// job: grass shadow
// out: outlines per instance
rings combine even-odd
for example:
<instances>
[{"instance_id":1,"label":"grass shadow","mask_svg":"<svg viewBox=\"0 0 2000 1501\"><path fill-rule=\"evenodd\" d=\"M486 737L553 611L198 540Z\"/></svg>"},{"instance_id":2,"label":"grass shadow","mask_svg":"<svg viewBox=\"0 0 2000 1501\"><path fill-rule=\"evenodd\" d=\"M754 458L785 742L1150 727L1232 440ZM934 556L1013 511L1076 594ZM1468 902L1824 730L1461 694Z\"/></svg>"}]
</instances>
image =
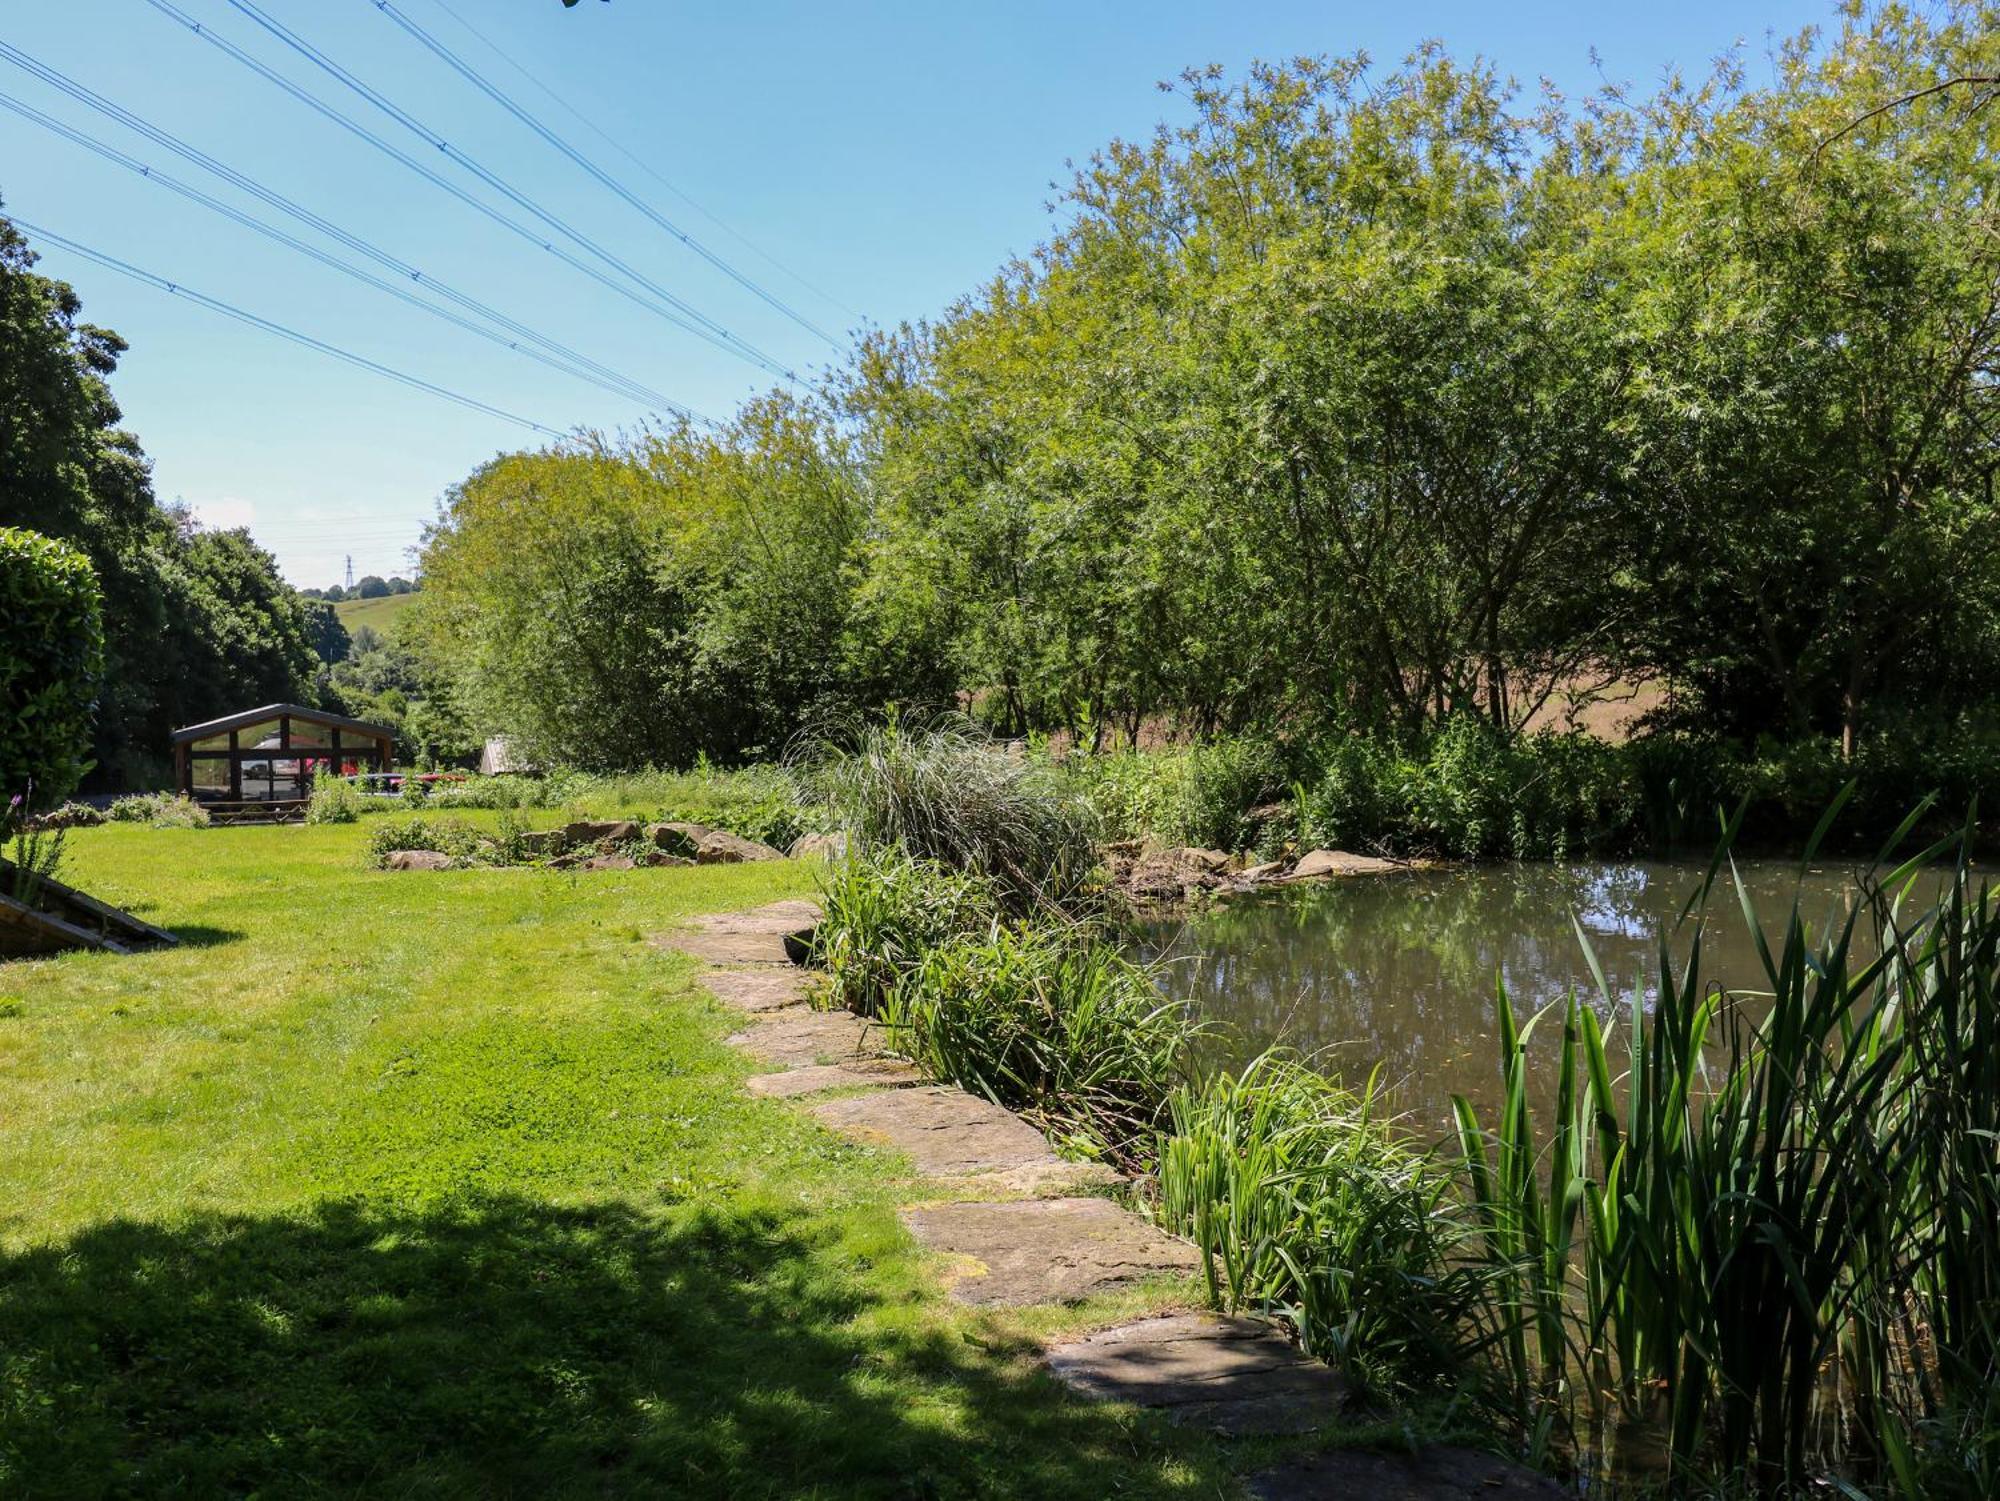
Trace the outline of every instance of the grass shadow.
<instances>
[{"instance_id":1,"label":"grass shadow","mask_svg":"<svg viewBox=\"0 0 2000 1501\"><path fill-rule=\"evenodd\" d=\"M246 935L239 930L196 924L175 925L167 929L180 941L181 946L193 948L208 948L243 941Z\"/></svg>"},{"instance_id":2,"label":"grass shadow","mask_svg":"<svg viewBox=\"0 0 2000 1501\"><path fill-rule=\"evenodd\" d=\"M61 1243L0 1258L0 1493L27 1497L117 1494L879 1496L1212 1496L1217 1478L1199 1446L1114 1410L1062 1399L1017 1348L999 1348L886 1302L827 1230L784 1210L732 1207L648 1213L621 1206L560 1207L515 1197L412 1213L338 1201L287 1217L203 1216L169 1226L121 1220L90 1228Z\"/></svg>"}]
</instances>

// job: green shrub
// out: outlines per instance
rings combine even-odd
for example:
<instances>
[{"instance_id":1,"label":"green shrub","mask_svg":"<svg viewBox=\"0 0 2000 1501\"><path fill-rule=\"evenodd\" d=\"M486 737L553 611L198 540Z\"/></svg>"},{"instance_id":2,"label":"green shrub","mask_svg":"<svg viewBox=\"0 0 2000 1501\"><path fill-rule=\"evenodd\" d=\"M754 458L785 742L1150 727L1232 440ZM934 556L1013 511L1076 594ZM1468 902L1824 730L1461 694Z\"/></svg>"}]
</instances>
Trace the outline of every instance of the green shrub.
<instances>
[{"instance_id":1,"label":"green shrub","mask_svg":"<svg viewBox=\"0 0 2000 1501\"><path fill-rule=\"evenodd\" d=\"M210 826L210 818L206 809L194 800L178 794L156 792L130 795L116 799L105 813L109 821L138 823L157 828L189 828Z\"/></svg>"},{"instance_id":2,"label":"green shrub","mask_svg":"<svg viewBox=\"0 0 2000 1501\"><path fill-rule=\"evenodd\" d=\"M406 815L379 823L371 830L368 845L368 859L378 868L383 868L390 853L405 850L418 850L444 853L456 859L470 858L478 851L481 842L478 830L462 820L424 815Z\"/></svg>"},{"instance_id":3,"label":"green shrub","mask_svg":"<svg viewBox=\"0 0 2000 1501\"><path fill-rule=\"evenodd\" d=\"M356 822L363 811L363 800L353 784L338 776L322 775L315 778L305 817L307 824L336 824Z\"/></svg>"},{"instance_id":4,"label":"green shrub","mask_svg":"<svg viewBox=\"0 0 2000 1501\"><path fill-rule=\"evenodd\" d=\"M1151 972L1084 925L995 922L987 929L931 948L901 974L878 1013L896 1047L935 1077L952 1081L1029 1116L1079 1149L1132 1164L1149 1152L1169 1091L1183 1078L1200 1031L1180 1004L1165 1000Z\"/></svg>"},{"instance_id":5,"label":"green shrub","mask_svg":"<svg viewBox=\"0 0 2000 1501\"><path fill-rule=\"evenodd\" d=\"M805 791L860 850L892 850L989 879L1005 904L1017 912L1044 905L1069 906L1088 900L1098 871L1097 824L1090 808L1049 765L995 743L969 719L953 714L918 724L834 728L802 740L794 755Z\"/></svg>"},{"instance_id":6,"label":"green shrub","mask_svg":"<svg viewBox=\"0 0 2000 1501\"><path fill-rule=\"evenodd\" d=\"M85 555L62 542L23 529L0 526L0 803L18 796L26 813L54 806L68 796L88 768L95 698L103 668L101 596L95 572Z\"/></svg>"},{"instance_id":7,"label":"green shrub","mask_svg":"<svg viewBox=\"0 0 2000 1501\"><path fill-rule=\"evenodd\" d=\"M1405 1146L1373 1112L1371 1095L1348 1092L1296 1058L1267 1053L1243 1069L1176 1090L1169 1103L1170 1126L1158 1144L1159 1215L1167 1229L1191 1239L1200 1252L1210 1300L1232 1309L1249 1308L1284 1314L1293 1321L1308 1352L1328 1360L1366 1387L1414 1384L1450 1369L1459 1346L1450 1284L1443 1276L1453 1241L1447 1177Z\"/></svg>"},{"instance_id":8,"label":"green shrub","mask_svg":"<svg viewBox=\"0 0 2000 1501\"><path fill-rule=\"evenodd\" d=\"M990 928L999 910L989 881L950 871L930 861L909 858L892 851L856 852L846 858L830 861L818 875L824 917L815 930L815 961L828 971L832 1003L866 1016L874 1016L906 973L919 965L927 953L965 934Z\"/></svg>"}]
</instances>

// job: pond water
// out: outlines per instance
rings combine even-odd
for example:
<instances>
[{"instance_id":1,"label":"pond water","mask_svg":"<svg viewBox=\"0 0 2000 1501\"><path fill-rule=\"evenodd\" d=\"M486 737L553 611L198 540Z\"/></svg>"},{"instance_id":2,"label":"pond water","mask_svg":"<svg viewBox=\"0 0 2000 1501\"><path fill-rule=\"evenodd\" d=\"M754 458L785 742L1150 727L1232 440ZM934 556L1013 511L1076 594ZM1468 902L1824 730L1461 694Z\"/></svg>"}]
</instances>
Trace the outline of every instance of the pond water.
<instances>
[{"instance_id":1,"label":"pond water","mask_svg":"<svg viewBox=\"0 0 2000 1501\"><path fill-rule=\"evenodd\" d=\"M1662 937L1680 974L1696 933L1680 915L1706 873L1702 863L1635 862L1575 864L1500 864L1339 880L1270 899L1250 899L1149 931L1142 944L1149 955L1167 959L1166 988L1229 1029L1218 1064L1243 1060L1276 1043L1316 1055L1324 1069L1358 1088L1378 1064L1388 1103L1424 1135L1449 1129L1453 1093L1469 1096L1488 1122L1500 1089L1493 1011L1496 981L1505 985L1522 1019L1572 990L1606 1011L1570 917L1583 929L1620 1003L1637 986L1649 1007L1656 991ZM1843 922L1858 893L1855 871L1837 864L1800 865L1773 861L1740 864L1743 886L1776 945L1795 899L1812 935ZM1726 869L1709 895L1701 945L1703 982L1733 991L1764 992L1769 986ZM1560 1045L1559 1026L1530 1040L1531 1084L1547 1099Z\"/></svg>"}]
</instances>

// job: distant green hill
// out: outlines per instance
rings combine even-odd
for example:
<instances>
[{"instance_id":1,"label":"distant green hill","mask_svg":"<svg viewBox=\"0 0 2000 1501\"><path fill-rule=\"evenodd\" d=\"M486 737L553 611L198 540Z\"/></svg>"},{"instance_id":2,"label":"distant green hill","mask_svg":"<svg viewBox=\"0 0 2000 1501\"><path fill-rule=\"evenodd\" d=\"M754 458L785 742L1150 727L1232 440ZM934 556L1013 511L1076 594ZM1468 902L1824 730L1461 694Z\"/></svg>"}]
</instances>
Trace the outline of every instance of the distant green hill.
<instances>
[{"instance_id":1,"label":"distant green hill","mask_svg":"<svg viewBox=\"0 0 2000 1501\"><path fill-rule=\"evenodd\" d=\"M337 602L334 607L337 615L343 626L351 633L365 624L386 637L391 633L394 621L407 605L418 596L414 593L367 599L350 599Z\"/></svg>"}]
</instances>

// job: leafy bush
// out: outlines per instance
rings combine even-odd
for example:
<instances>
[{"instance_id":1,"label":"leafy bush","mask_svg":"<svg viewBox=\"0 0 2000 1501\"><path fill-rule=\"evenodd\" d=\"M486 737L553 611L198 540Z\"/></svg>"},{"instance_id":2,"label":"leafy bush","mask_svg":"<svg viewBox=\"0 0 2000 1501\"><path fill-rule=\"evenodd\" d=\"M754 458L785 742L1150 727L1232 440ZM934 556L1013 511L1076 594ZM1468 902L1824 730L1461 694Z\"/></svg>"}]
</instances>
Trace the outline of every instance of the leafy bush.
<instances>
[{"instance_id":1,"label":"leafy bush","mask_svg":"<svg viewBox=\"0 0 2000 1501\"><path fill-rule=\"evenodd\" d=\"M474 777L436 789L427 806L443 809L575 808L602 816L628 817L641 821L675 821L699 823L784 849L809 829L794 782L782 768L767 765L727 771L703 765L687 772L646 771L616 775L598 775L560 769L539 777Z\"/></svg>"},{"instance_id":2,"label":"leafy bush","mask_svg":"<svg viewBox=\"0 0 2000 1501\"><path fill-rule=\"evenodd\" d=\"M1405 1384L1449 1367L1458 1344L1442 1273L1453 1241L1446 1177L1409 1149L1373 1113L1371 1095L1350 1093L1296 1058L1271 1052L1242 1068L1175 1091L1169 1104L1170 1127L1159 1142L1159 1215L1167 1228L1192 1240L1199 1250L1211 1302L1284 1314L1293 1321L1308 1352L1332 1362L1360 1384L1377 1386Z\"/></svg>"},{"instance_id":3,"label":"leafy bush","mask_svg":"<svg viewBox=\"0 0 2000 1501\"><path fill-rule=\"evenodd\" d=\"M994 923L985 932L964 936L931 949L901 974L878 1013L898 1048L936 1077L950 1080L1030 1117L1093 1154L1134 1163L1148 1152L1169 1092L1183 1077L1200 1030L1178 1003L1166 1001L1148 968L1126 956L1087 925Z\"/></svg>"},{"instance_id":4,"label":"leafy bush","mask_svg":"<svg viewBox=\"0 0 2000 1501\"><path fill-rule=\"evenodd\" d=\"M21 796L27 812L52 806L68 796L89 766L95 699L103 666L101 596L95 572L85 555L62 542L23 529L0 526L0 797Z\"/></svg>"},{"instance_id":5,"label":"leafy bush","mask_svg":"<svg viewBox=\"0 0 2000 1501\"><path fill-rule=\"evenodd\" d=\"M140 823L157 828L189 828L210 826L210 818L206 809L193 800L178 794L155 792L130 795L114 800L105 815L110 821Z\"/></svg>"},{"instance_id":6,"label":"leafy bush","mask_svg":"<svg viewBox=\"0 0 2000 1501\"><path fill-rule=\"evenodd\" d=\"M865 1016L875 1016L906 973L916 968L930 950L991 926L999 910L989 881L947 870L932 861L908 858L892 851L878 851L829 862L818 877L824 917L814 931L815 961L829 971L832 1002Z\"/></svg>"},{"instance_id":7,"label":"leafy bush","mask_svg":"<svg viewBox=\"0 0 2000 1501\"><path fill-rule=\"evenodd\" d=\"M477 853L480 842L478 830L462 820L423 815L406 815L377 824L370 832L368 851L370 862L380 869L391 853L404 850L435 851L461 860Z\"/></svg>"},{"instance_id":8,"label":"leafy bush","mask_svg":"<svg viewBox=\"0 0 2000 1501\"><path fill-rule=\"evenodd\" d=\"M95 827L108 821L105 810L88 803L69 801L43 815L37 820L42 826L52 828Z\"/></svg>"},{"instance_id":9,"label":"leafy bush","mask_svg":"<svg viewBox=\"0 0 2000 1501\"><path fill-rule=\"evenodd\" d=\"M363 799L353 784L337 776L322 775L315 777L305 817L307 824L335 824L356 822L363 811Z\"/></svg>"},{"instance_id":10,"label":"leafy bush","mask_svg":"<svg viewBox=\"0 0 2000 1501\"><path fill-rule=\"evenodd\" d=\"M807 796L823 805L860 850L890 849L989 879L1007 906L1019 912L1044 904L1069 905L1087 898L1097 871L1096 817L1051 767L996 743L964 716L946 715L918 724L835 728L802 740L794 755Z\"/></svg>"}]
</instances>

